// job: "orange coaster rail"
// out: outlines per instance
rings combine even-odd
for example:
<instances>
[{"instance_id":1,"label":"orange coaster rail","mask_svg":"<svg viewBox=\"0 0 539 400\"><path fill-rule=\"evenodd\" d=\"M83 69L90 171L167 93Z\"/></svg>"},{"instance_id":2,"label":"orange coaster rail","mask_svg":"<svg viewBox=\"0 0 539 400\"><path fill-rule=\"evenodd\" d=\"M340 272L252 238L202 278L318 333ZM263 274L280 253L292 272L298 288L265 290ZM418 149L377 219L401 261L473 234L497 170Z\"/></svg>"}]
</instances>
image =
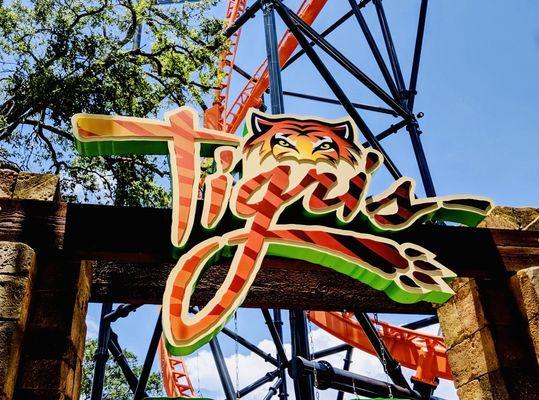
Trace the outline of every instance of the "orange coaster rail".
<instances>
[{"instance_id":1,"label":"orange coaster rail","mask_svg":"<svg viewBox=\"0 0 539 400\"><path fill-rule=\"evenodd\" d=\"M230 86L232 75L232 69L234 64L242 29L240 28L233 33L229 39L229 46L220 54L218 67L218 71L223 74L223 79L219 87L215 92L214 97L214 105L204 113L205 122L205 126L219 130L223 130L223 116L226 111L227 107L230 90ZM229 0L226 13L227 27L230 27L246 9L247 0Z\"/></svg>"},{"instance_id":2,"label":"orange coaster rail","mask_svg":"<svg viewBox=\"0 0 539 400\"><path fill-rule=\"evenodd\" d=\"M211 128L220 129L227 132L234 133L243 121L248 109L251 107L259 108L261 105L261 97L266 89L269 87L269 70L266 60L261 64L242 90L232 105L228 109L228 93L230 81L231 71L237 50L237 40L234 44L232 53L226 57L233 62L221 70L225 72L226 94L222 94L222 89L217 90L214 105L205 112L205 122L206 126ZM304 0L297 13L302 20L309 25L312 24L328 0ZM281 38L278 45L279 55L279 62L282 67L292 54L298 45L297 41L289 31L287 30ZM233 0L229 0L229 10L231 3L237 3Z\"/></svg>"},{"instance_id":3,"label":"orange coaster rail","mask_svg":"<svg viewBox=\"0 0 539 400\"><path fill-rule=\"evenodd\" d=\"M183 357L174 357L170 355L165 346L161 337L158 347L158 351L160 359L160 366L163 386L168 397L176 398L178 397L189 398L193 398L197 397L188 374L186 366Z\"/></svg>"},{"instance_id":4,"label":"orange coaster rail","mask_svg":"<svg viewBox=\"0 0 539 400\"><path fill-rule=\"evenodd\" d=\"M204 123L206 127L232 133L238 129L250 107L260 108L264 91L269 87L269 68L265 59L240 92L235 101L229 107L230 87L232 74L241 35L241 27L231 35L229 45L221 54L219 60L219 70L223 75L221 83L215 93L213 106L204 112ZM425 334L383 322L372 321L376 324L380 336L393 357L402 365L416 371L413 379L433 386L437 385L436 378L453 380L447 358L446 348L442 337ZM309 311L309 320L332 335L360 350L375 355L377 354L365 333L355 318L347 314L332 312ZM196 397L185 369L182 358L172 358L160 342L160 349L163 379L168 396ZM328 0L303 0L296 14L307 24L311 26ZM282 68L298 46L298 42L287 29L278 43L279 62ZM226 13L227 27L232 26L239 16L246 12L247 0L229 0ZM181 391L185 386L180 381L188 382L192 396ZM180 373L174 368L180 366Z\"/></svg>"},{"instance_id":5,"label":"orange coaster rail","mask_svg":"<svg viewBox=\"0 0 539 400\"><path fill-rule=\"evenodd\" d=\"M373 320L382 339L393 357L403 366L417 371L412 379L434 386L438 385L435 378L453 380L447 358L446 348L442 337L434 336L382 322L377 322ZM376 355L375 351L363 330L357 321L349 315L337 312L310 311L308 315L310 320L315 324L329 333L352 346L370 354Z\"/></svg>"}]
</instances>

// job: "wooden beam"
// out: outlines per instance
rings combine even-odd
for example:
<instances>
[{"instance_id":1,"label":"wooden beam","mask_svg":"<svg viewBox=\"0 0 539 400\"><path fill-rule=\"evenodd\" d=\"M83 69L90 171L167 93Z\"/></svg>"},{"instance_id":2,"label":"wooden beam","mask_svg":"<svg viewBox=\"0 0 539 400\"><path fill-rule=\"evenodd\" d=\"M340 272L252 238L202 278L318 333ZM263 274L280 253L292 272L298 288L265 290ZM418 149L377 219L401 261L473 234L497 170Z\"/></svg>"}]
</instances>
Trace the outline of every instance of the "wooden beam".
<instances>
[{"instance_id":1,"label":"wooden beam","mask_svg":"<svg viewBox=\"0 0 539 400\"><path fill-rule=\"evenodd\" d=\"M402 304L390 300L385 294L344 275L322 267L303 262L273 258L265 261L253 284L242 307L265 308L335 310L359 308L366 312L434 314L435 310L430 303ZM99 302L110 301L136 304L141 303L161 304L163 292L168 275L174 264L167 263L155 264L125 264L101 261L94 263L91 301ZM192 305L203 306L213 297L228 271L228 265L220 263L207 269L197 285L192 301Z\"/></svg>"},{"instance_id":2,"label":"wooden beam","mask_svg":"<svg viewBox=\"0 0 539 400\"><path fill-rule=\"evenodd\" d=\"M90 205L6 199L0 199L0 240L24 242L41 254L51 253L77 261L84 260L96 260L93 278L92 301L98 301L159 303L168 273L172 267L170 239L171 210ZM385 295L354 280L325 268L298 261L267 258L244 305L255 307L286 307L330 309L341 309L360 304L367 311L428 313L432 306L426 304L403 306L390 301ZM539 265L539 232L470 228L430 225L419 225L411 229L387 236L399 242L412 242L423 246L437 255L440 261L463 277L494 277L514 272L532 265ZM212 296L228 270L227 264L220 264L209 269L206 277L200 283L193 302L203 304ZM198 230L193 235L197 242L215 233ZM237 228L239 223L228 216L223 225L230 229Z\"/></svg>"},{"instance_id":3,"label":"wooden beam","mask_svg":"<svg viewBox=\"0 0 539 400\"><path fill-rule=\"evenodd\" d=\"M0 240L23 242L40 251L62 251L73 259L102 260L140 263L173 261L171 257L170 232L171 212L165 209L119 207L83 204L71 204L25 200L0 199ZM513 272L532 265L539 265L539 232L430 225L419 225L402 232L379 234L401 242L412 242L423 246L437 255L439 260L458 274L465 277L489 277L505 271ZM196 242L216 234L199 229L192 234ZM237 220L230 218L223 223L229 230L240 226Z\"/></svg>"}]
</instances>

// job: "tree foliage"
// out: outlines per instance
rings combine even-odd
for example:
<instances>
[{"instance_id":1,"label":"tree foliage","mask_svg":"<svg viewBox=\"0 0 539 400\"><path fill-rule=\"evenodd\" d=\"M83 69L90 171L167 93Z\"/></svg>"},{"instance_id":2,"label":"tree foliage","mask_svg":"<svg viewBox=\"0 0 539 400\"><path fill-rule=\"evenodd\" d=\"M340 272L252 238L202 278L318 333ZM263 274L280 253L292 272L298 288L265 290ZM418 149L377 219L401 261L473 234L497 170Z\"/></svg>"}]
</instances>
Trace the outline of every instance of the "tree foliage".
<instances>
[{"instance_id":1,"label":"tree foliage","mask_svg":"<svg viewBox=\"0 0 539 400\"><path fill-rule=\"evenodd\" d=\"M84 200L95 199L122 205L168 205L169 195L161 186L168 174L167 160L163 157L135 156L83 158L76 156L70 121L72 115L80 112L137 116L158 116L162 110L186 104L202 104L205 94L212 90L217 79L216 58L224 41L221 35L222 21L208 16L208 11L215 1L209 0L165 7L152 0L60 0L0 1L0 167L38 171L50 171L62 174L64 195L71 199L78 193ZM142 38L138 47L136 37L140 34Z\"/></svg>"},{"instance_id":2,"label":"tree foliage","mask_svg":"<svg viewBox=\"0 0 539 400\"><path fill-rule=\"evenodd\" d=\"M119 366L110 358L107 360L103 394L102 400L126 400L134 397ZM97 340L91 339L86 341L84 356L80 400L89 400L91 395L92 381L95 363L93 357L97 347ZM151 373L147 385L147 394L153 396L158 396L162 394L162 384L160 375L157 373ZM129 365L135 374L135 375L140 376L142 368L134 354L126 350L122 350L125 356Z\"/></svg>"}]
</instances>

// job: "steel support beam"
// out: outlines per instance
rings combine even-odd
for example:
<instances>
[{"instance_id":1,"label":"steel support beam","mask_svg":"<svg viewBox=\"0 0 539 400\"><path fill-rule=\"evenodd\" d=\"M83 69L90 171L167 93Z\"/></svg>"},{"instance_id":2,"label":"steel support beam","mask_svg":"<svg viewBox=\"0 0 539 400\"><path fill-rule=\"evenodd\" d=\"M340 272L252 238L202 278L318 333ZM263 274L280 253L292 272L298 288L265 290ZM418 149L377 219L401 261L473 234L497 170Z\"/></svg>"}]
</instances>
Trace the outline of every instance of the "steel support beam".
<instances>
[{"instance_id":1,"label":"steel support beam","mask_svg":"<svg viewBox=\"0 0 539 400\"><path fill-rule=\"evenodd\" d=\"M404 120L403 120L395 124L393 124L388 128L375 136L375 138L379 141L383 140L384 139L392 134L397 132L404 127L407 126L408 122ZM369 142L365 142L361 144L364 147L370 147L370 143Z\"/></svg>"},{"instance_id":2,"label":"steel support beam","mask_svg":"<svg viewBox=\"0 0 539 400\"><path fill-rule=\"evenodd\" d=\"M409 133L421 176L422 181L427 197L436 197L436 192L426 157L420 136L421 132L418 124L415 120L408 124L406 128Z\"/></svg>"},{"instance_id":3,"label":"steel support beam","mask_svg":"<svg viewBox=\"0 0 539 400\"><path fill-rule=\"evenodd\" d=\"M399 97L399 93L394 81L393 80L385 62L379 49L367 23L363 16L360 9L354 0L349 0L351 8L366 39L370 49L380 70L385 81L389 89L393 96L396 101Z\"/></svg>"},{"instance_id":4,"label":"steel support beam","mask_svg":"<svg viewBox=\"0 0 539 400\"><path fill-rule=\"evenodd\" d=\"M331 33L349 19L353 15L353 11L349 11L342 16L327 28L319 34L321 37L325 37ZM301 49L287 60L285 64L283 65L282 70L284 70L294 63L298 59L305 54L305 50ZM364 0L357 3L357 8L361 9L371 2L371 0ZM312 47L317 44L313 41L309 42L309 46Z\"/></svg>"},{"instance_id":5,"label":"steel support beam","mask_svg":"<svg viewBox=\"0 0 539 400\"><path fill-rule=\"evenodd\" d=\"M266 353L246 339L225 327L221 332L237 342L244 347L260 357L266 361L277 367L279 366L279 361L268 353Z\"/></svg>"},{"instance_id":6,"label":"steel support beam","mask_svg":"<svg viewBox=\"0 0 539 400\"><path fill-rule=\"evenodd\" d=\"M288 361L281 339L278 334L277 330L269 312L267 309L261 309L264 319L276 348L279 360L284 366L288 366Z\"/></svg>"},{"instance_id":7,"label":"steel support beam","mask_svg":"<svg viewBox=\"0 0 539 400\"><path fill-rule=\"evenodd\" d=\"M396 85L399 92L400 97L404 96L406 90L402 73L389 27L385 13L382 3L382 0L373 0L373 3L375 6L380 26L393 73Z\"/></svg>"},{"instance_id":8,"label":"steel support beam","mask_svg":"<svg viewBox=\"0 0 539 400\"><path fill-rule=\"evenodd\" d=\"M292 358L303 357L307 359L311 359L306 315L303 310L289 310L290 318L291 343L292 353ZM289 370L290 375L294 380L294 386L296 397L303 400L314 400L314 385L315 383L313 377L301 374L295 374L292 370L292 366Z\"/></svg>"},{"instance_id":9,"label":"steel support beam","mask_svg":"<svg viewBox=\"0 0 539 400\"><path fill-rule=\"evenodd\" d=\"M403 329L404 328L415 330L423 328L429 326L433 325L439 322L437 316L435 315L436 316L432 316L416 321L402 325Z\"/></svg>"},{"instance_id":10,"label":"steel support beam","mask_svg":"<svg viewBox=\"0 0 539 400\"><path fill-rule=\"evenodd\" d=\"M325 39L310 26L303 21L299 16L282 4L281 0L274 0L279 7L278 9L282 9L292 21L292 24L303 32L307 37L316 42L319 47L367 88L401 116L407 120L413 117L399 102L394 99L387 93L375 82L351 61ZM309 51L316 54L313 48L309 46L306 38L303 46L301 46L306 52L309 57Z\"/></svg>"},{"instance_id":11,"label":"steel support beam","mask_svg":"<svg viewBox=\"0 0 539 400\"><path fill-rule=\"evenodd\" d=\"M283 343L283 330L282 328L283 324L282 317L280 309L274 309L273 312L274 318L273 318L276 329L277 335ZM286 372L284 367L281 367L279 372L281 380L281 385L279 388L279 398L282 400L286 400L287 396L288 398L286 379ZM278 357L278 361L280 365L284 365L280 357Z\"/></svg>"},{"instance_id":12,"label":"steel support beam","mask_svg":"<svg viewBox=\"0 0 539 400\"><path fill-rule=\"evenodd\" d=\"M411 95L406 89L402 72L383 6L382 0L373 0L377 13L388 55L395 79L401 103L410 113L414 113L412 107L414 98L415 94ZM436 196L436 192L424 150L420 137L421 132L417 121L414 117L407 126L407 130L410 136L425 192L428 197L432 197ZM421 5L420 16L416 38L411 80L413 84L413 92L415 93L417 82L417 75L419 66L427 5L424 1Z\"/></svg>"},{"instance_id":13,"label":"steel support beam","mask_svg":"<svg viewBox=\"0 0 539 400\"><path fill-rule=\"evenodd\" d=\"M377 354L391 380L396 384L404 388L411 389L405 377L403 376L401 366L392 356L369 318L365 313L355 312L355 316Z\"/></svg>"},{"instance_id":14,"label":"steel support beam","mask_svg":"<svg viewBox=\"0 0 539 400\"><path fill-rule=\"evenodd\" d=\"M419 17L415 45L407 102L408 109L413 113L417 86L417 82L422 49L427 10L428 4L428 0L422 0ZM407 127L419 168L426 195L432 197L436 196L436 192L431 173L427 162L426 157L420 136L421 132L418 123L414 120Z\"/></svg>"},{"instance_id":15,"label":"steel support beam","mask_svg":"<svg viewBox=\"0 0 539 400\"><path fill-rule=\"evenodd\" d=\"M275 21L274 6L272 0L263 0L262 5L264 17L264 25L267 59L269 70L270 97L271 101L271 110L273 114L280 114L284 113L284 101L282 91L282 84L278 50L278 43L276 31Z\"/></svg>"},{"instance_id":16,"label":"steel support beam","mask_svg":"<svg viewBox=\"0 0 539 400\"><path fill-rule=\"evenodd\" d=\"M313 359L317 359L329 356L340 352L349 350L352 346L351 346L347 344L342 344L336 346L319 351L313 353L312 357Z\"/></svg>"},{"instance_id":17,"label":"steel support beam","mask_svg":"<svg viewBox=\"0 0 539 400\"><path fill-rule=\"evenodd\" d=\"M324 97L294 92L283 90L282 92L284 96L296 97L309 100L322 102L330 104L340 105L341 104L338 100L326 98ZM353 102L353 106L358 109L382 113L391 115L398 118L398 114L393 110L387 108L365 104ZM249 80L253 77L239 66L235 65L234 64L233 69L246 79ZM266 89L266 93L270 93L270 89Z\"/></svg>"},{"instance_id":18,"label":"steel support beam","mask_svg":"<svg viewBox=\"0 0 539 400\"><path fill-rule=\"evenodd\" d=\"M224 35L226 37L230 37L239 29L250 19L253 18L257 11L261 10L262 4L262 0L256 0L251 6L247 8L243 14L236 19L236 21L225 30Z\"/></svg>"},{"instance_id":19,"label":"steel support beam","mask_svg":"<svg viewBox=\"0 0 539 400\"><path fill-rule=\"evenodd\" d=\"M226 400L236 400L236 393L226 365L225 363L223 354L217 337L214 337L209 343L210 347L215 363L222 386L225 394Z\"/></svg>"},{"instance_id":20,"label":"steel support beam","mask_svg":"<svg viewBox=\"0 0 539 400\"><path fill-rule=\"evenodd\" d=\"M350 346L347 350L346 353L344 360L343 369L345 371L349 371L352 361L353 347ZM344 396L344 392L343 391L339 391L337 396L337 400L343 400Z\"/></svg>"},{"instance_id":21,"label":"steel support beam","mask_svg":"<svg viewBox=\"0 0 539 400\"><path fill-rule=\"evenodd\" d=\"M143 366L136 389L134 397L134 400L141 400L144 398L144 394L150 374L153 363L162 332L161 312L160 312L157 319L147 352L143 365Z\"/></svg>"},{"instance_id":22,"label":"steel support beam","mask_svg":"<svg viewBox=\"0 0 539 400\"><path fill-rule=\"evenodd\" d=\"M109 322L110 323L117 321L118 319L127 317L129 314L142 306L142 304L135 305L131 304L121 304L113 311L104 316L104 320Z\"/></svg>"},{"instance_id":23,"label":"steel support beam","mask_svg":"<svg viewBox=\"0 0 539 400\"><path fill-rule=\"evenodd\" d=\"M329 363L322 361L310 361L300 357L292 358L293 373L311 377L316 374L317 378L318 388L322 390L331 388L348 393L354 393L362 396L371 397L379 397L386 398L390 397L410 399L421 399L419 393L407 388L387 382L381 381L332 367Z\"/></svg>"},{"instance_id":24,"label":"steel support beam","mask_svg":"<svg viewBox=\"0 0 539 400\"><path fill-rule=\"evenodd\" d=\"M110 334L109 349L115 361L121 369L124 376L133 394L135 393L139 381L137 377L129 365L128 361L123 352L119 343L117 334L111 330ZM148 396L146 392L143 393L146 398Z\"/></svg>"},{"instance_id":25,"label":"steel support beam","mask_svg":"<svg viewBox=\"0 0 539 400\"><path fill-rule=\"evenodd\" d=\"M381 152L384 157L384 163L393 177L396 179L400 178L402 175L389 156L382 147L370 129L354 107L342 89L338 84L328 69L314 50L308 44L307 40L298 29L297 24L292 20L291 13L279 0L276 0L276 9L279 14L288 28L296 38L301 47L306 51L306 53L336 96L373 148Z\"/></svg>"},{"instance_id":26,"label":"steel support beam","mask_svg":"<svg viewBox=\"0 0 539 400\"><path fill-rule=\"evenodd\" d=\"M276 30L275 19L274 5L272 0L262 0L262 6L264 18L264 26L267 60L269 71L269 79L271 110L272 114L284 114L284 101L282 85L281 70L279 58L278 42ZM281 400L285 400L288 395L286 381L286 374L284 366L287 362L286 356L282 352L278 352L277 359L281 367L279 373L281 379L281 383L279 387L279 396ZM273 310L274 318L273 322L275 329L275 333L280 343L282 343L283 339L282 322L281 311L278 309ZM265 315L266 321L268 317Z\"/></svg>"},{"instance_id":27,"label":"steel support beam","mask_svg":"<svg viewBox=\"0 0 539 400\"><path fill-rule=\"evenodd\" d=\"M269 389L267 394L266 395L263 399L264 400L270 400L273 396L277 394L278 390L279 389L276 389L280 387L282 382L280 377Z\"/></svg>"},{"instance_id":28,"label":"steel support beam","mask_svg":"<svg viewBox=\"0 0 539 400\"><path fill-rule=\"evenodd\" d=\"M428 4L428 0L422 0L420 8L416 38L410 80L408 91L409 95L408 104L408 109L413 111L417 86L417 82L423 42L426 19Z\"/></svg>"},{"instance_id":29,"label":"steel support beam","mask_svg":"<svg viewBox=\"0 0 539 400\"><path fill-rule=\"evenodd\" d=\"M272 381L281 374L280 368L271 372L266 373L263 377L254 382L246 387L242 389L238 392L238 398L241 398L252 392L267 383Z\"/></svg>"},{"instance_id":30,"label":"steel support beam","mask_svg":"<svg viewBox=\"0 0 539 400\"><path fill-rule=\"evenodd\" d=\"M95 362L93 379L92 381L91 400L100 400L102 399L106 365L108 358L108 346L110 338L110 322L105 320L105 316L112 311L112 303L103 303L101 310L100 323L99 327L97 348L94 357Z\"/></svg>"},{"instance_id":31,"label":"steel support beam","mask_svg":"<svg viewBox=\"0 0 539 400\"><path fill-rule=\"evenodd\" d=\"M287 91L282 91L285 96L295 97L309 100L322 102L330 104L340 105L341 104L338 100L317 96ZM359 103L353 102L352 103L353 106L358 109L392 115L393 117L398 117L398 114L393 110L386 108Z\"/></svg>"}]
</instances>

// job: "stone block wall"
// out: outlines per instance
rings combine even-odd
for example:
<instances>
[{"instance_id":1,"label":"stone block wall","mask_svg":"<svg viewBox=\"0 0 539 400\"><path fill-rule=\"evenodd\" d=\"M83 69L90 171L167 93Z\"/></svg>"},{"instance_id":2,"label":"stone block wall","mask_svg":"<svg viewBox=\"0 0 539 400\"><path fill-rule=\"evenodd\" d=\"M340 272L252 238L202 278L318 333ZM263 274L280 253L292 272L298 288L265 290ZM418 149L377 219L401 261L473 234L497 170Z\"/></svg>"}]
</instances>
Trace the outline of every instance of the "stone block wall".
<instances>
[{"instance_id":1,"label":"stone block wall","mask_svg":"<svg viewBox=\"0 0 539 400\"><path fill-rule=\"evenodd\" d=\"M473 279L459 278L450 283L456 294L453 298L439 308L437 312L448 351L448 357L458 394L461 400L512 400L537 398L539 391L539 267L530 266L511 277L501 270L497 279ZM507 229L539 229L539 209L528 208L520 209L499 207L481 225L485 227Z\"/></svg>"},{"instance_id":2,"label":"stone block wall","mask_svg":"<svg viewBox=\"0 0 539 400\"><path fill-rule=\"evenodd\" d=\"M35 273L35 253L31 248L21 243L5 242L0 242L0 400L11 399L14 391L20 359L23 336L26 327L32 289Z\"/></svg>"},{"instance_id":3,"label":"stone block wall","mask_svg":"<svg viewBox=\"0 0 539 400\"><path fill-rule=\"evenodd\" d=\"M52 259L42 260L38 259L37 274L28 323L24 338L15 398L22 400L60 399L65 400L78 399L80 386L81 370L86 332L85 318L90 291L91 273L89 263L71 264Z\"/></svg>"},{"instance_id":4,"label":"stone block wall","mask_svg":"<svg viewBox=\"0 0 539 400\"><path fill-rule=\"evenodd\" d=\"M50 254L34 254L34 250L23 244L0 241L0 400L73 400L79 398L82 362L86 332L85 317L90 294L91 270L89 263L71 263L64 259ZM0 170L0 197L30 200L57 201L59 192L59 178L51 174L35 174Z\"/></svg>"},{"instance_id":5,"label":"stone block wall","mask_svg":"<svg viewBox=\"0 0 539 400\"><path fill-rule=\"evenodd\" d=\"M79 398L83 351L86 331L85 320L87 305L90 296L91 266L86 263L73 263L53 255L35 254L34 250L21 243L0 242L0 400L74 400ZM539 266L529 265L511 277L501 270L496 280L458 278L451 283L456 293L452 299L437 309L448 350L448 355L459 397L463 400L504 400L535 399L539 391ZM49 174L41 175L0 170L0 197L49 201L58 201L58 177ZM539 229L539 209L497 208L484 223L484 227L516 229Z\"/></svg>"},{"instance_id":6,"label":"stone block wall","mask_svg":"<svg viewBox=\"0 0 539 400\"><path fill-rule=\"evenodd\" d=\"M511 278L511 288L516 299L521 313L524 319L528 335L530 339L537 363L539 364L539 265L520 271ZM539 376L536 378L539 380Z\"/></svg>"},{"instance_id":7,"label":"stone block wall","mask_svg":"<svg viewBox=\"0 0 539 400\"><path fill-rule=\"evenodd\" d=\"M17 172L9 170L0 170L0 198L9 198L31 200L54 201L58 200L59 196L59 176L52 174L37 174L26 172Z\"/></svg>"}]
</instances>

